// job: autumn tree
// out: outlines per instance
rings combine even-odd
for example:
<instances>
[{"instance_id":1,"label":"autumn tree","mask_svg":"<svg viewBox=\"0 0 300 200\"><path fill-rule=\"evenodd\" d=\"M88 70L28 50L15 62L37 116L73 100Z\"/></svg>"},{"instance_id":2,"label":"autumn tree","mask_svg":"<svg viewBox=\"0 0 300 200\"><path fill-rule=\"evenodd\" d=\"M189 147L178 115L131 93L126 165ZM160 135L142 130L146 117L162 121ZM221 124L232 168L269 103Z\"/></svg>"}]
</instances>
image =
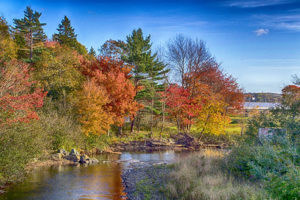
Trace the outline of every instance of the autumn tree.
<instances>
[{"instance_id":1,"label":"autumn tree","mask_svg":"<svg viewBox=\"0 0 300 200\"><path fill-rule=\"evenodd\" d=\"M110 101L106 104L105 109L111 115L116 126L120 127L120 131L126 117L134 116L137 111L141 106L135 101L136 89L132 83L130 79L131 77L130 72L132 67L130 65L126 65L123 61L118 60L108 57L101 57L94 61L85 63L83 67L83 74L90 78L94 78L96 83L101 87L105 89L107 95Z\"/></svg>"},{"instance_id":2,"label":"autumn tree","mask_svg":"<svg viewBox=\"0 0 300 200\"><path fill-rule=\"evenodd\" d=\"M84 78L81 73L80 69L81 61L85 59L71 48L66 46L62 46L56 42L46 42L43 51L41 52L40 59L34 63L33 67L34 67L33 73L36 80L39 80L39 84L43 87L54 100L58 100L61 104L63 109L67 108L68 102L75 100L75 96L76 92L80 89L83 82Z\"/></svg>"},{"instance_id":3,"label":"autumn tree","mask_svg":"<svg viewBox=\"0 0 300 200\"><path fill-rule=\"evenodd\" d=\"M100 87L95 78L93 78L84 83L82 91L78 95L79 100L78 103L79 120L82 125L82 129L85 135L95 134L96 135L106 134L110 128L111 124L113 124L112 117L110 113L106 109L106 105L110 102L109 97L106 93L104 88Z\"/></svg>"},{"instance_id":4,"label":"autumn tree","mask_svg":"<svg viewBox=\"0 0 300 200\"><path fill-rule=\"evenodd\" d=\"M34 83L31 79L30 71L28 65L21 62L14 60L10 60L12 61L5 62L0 65L0 125L8 124L20 121L23 122L27 122L33 119L39 119L36 110L37 108L41 108L43 105L43 100L46 94L43 90L38 88L34 87Z\"/></svg>"},{"instance_id":5,"label":"autumn tree","mask_svg":"<svg viewBox=\"0 0 300 200\"><path fill-rule=\"evenodd\" d=\"M14 19L15 29L15 39L18 46L19 56L26 55L29 50L29 54L28 58L31 63L34 55L34 50L37 49L41 48L42 44L47 38L43 30L43 26L47 25L45 24L47 23L41 23L39 19L41 15L41 13L34 11L29 7L26 7L26 9L24 12L24 18L20 19Z\"/></svg>"},{"instance_id":6,"label":"autumn tree","mask_svg":"<svg viewBox=\"0 0 300 200\"><path fill-rule=\"evenodd\" d=\"M283 106L285 106L289 111L293 113L294 116L299 113L300 113L300 87L296 85L288 85L282 89L282 102Z\"/></svg>"},{"instance_id":7,"label":"autumn tree","mask_svg":"<svg viewBox=\"0 0 300 200\"><path fill-rule=\"evenodd\" d=\"M167 88L165 92L162 93L162 95L166 104L166 110L170 119L174 119L175 121L177 126L178 132L182 131L186 132L188 131L190 126L195 122L190 119L195 116L196 111L200 108L195 103L190 97L190 93L188 89L183 88L183 87L176 84L172 84Z\"/></svg>"},{"instance_id":8,"label":"autumn tree","mask_svg":"<svg viewBox=\"0 0 300 200\"><path fill-rule=\"evenodd\" d=\"M6 21L4 18L0 17L0 62L11 60L11 59L16 58L16 47L15 43L12 38L10 34L9 26L8 26Z\"/></svg>"}]
</instances>

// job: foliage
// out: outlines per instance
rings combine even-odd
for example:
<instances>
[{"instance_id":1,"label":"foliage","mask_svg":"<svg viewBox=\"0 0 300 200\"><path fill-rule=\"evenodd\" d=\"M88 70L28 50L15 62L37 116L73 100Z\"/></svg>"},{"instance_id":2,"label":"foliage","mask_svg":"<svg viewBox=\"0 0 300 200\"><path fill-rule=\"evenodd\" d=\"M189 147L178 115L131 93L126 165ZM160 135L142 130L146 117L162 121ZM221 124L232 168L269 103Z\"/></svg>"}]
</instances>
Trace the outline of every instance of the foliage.
<instances>
[{"instance_id":1,"label":"foliage","mask_svg":"<svg viewBox=\"0 0 300 200\"><path fill-rule=\"evenodd\" d=\"M270 180L267 184L266 188L271 194L274 199L283 199L281 200L290 199L300 199L300 171L299 167L295 168L292 168L288 170L288 172L281 177L276 176L272 175Z\"/></svg>"},{"instance_id":2,"label":"foliage","mask_svg":"<svg viewBox=\"0 0 300 200\"><path fill-rule=\"evenodd\" d=\"M104 108L107 113L112 117L114 124L118 126L122 126L126 117L135 115L140 106L134 99L136 94L136 89L132 83L130 79L131 75L129 74L132 66L126 65L121 61L112 58L106 57L100 57L99 59L86 64L83 69L83 74L90 78L93 78L96 84L104 90L109 100L106 103Z\"/></svg>"},{"instance_id":3,"label":"foliage","mask_svg":"<svg viewBox=\"0 0 300 200\"><path fill-rule=\"evenodd\" d=\"M24 169L27 163L31 162L33 158L41 156L48 147L47 136L43 130L39 129L39 125L36 120L35 122L27 123L17 122L12 126L2 126L0 130L0 143L1 141L0 150L0 184L8 182L13 182L19 180L23 177L24 173Z\"/></svg>"},{"instance_id":4,"label":"foliage","mask_svg":"<svg viewBox=\"0 0 300 200\"><path fill-rule=\"evenodd\" d=\"M48 91L48 95L54 99L62 102L64 107L66 107L66 104L74 101L74 96L81 87L84 78L81 73L79 69L81 62L84 58L71 48L64 46L62 46L56 42L46 42L44 49L41 54L38 60L34 64L34 70L33 72L35 80L38 80L40 85Z\"/></svg>"},{"instance_id":5,"label":"foliage","mask_svg":"<svg viewBox=\"0 0 300 200\"><path fill-rule=\"evenodd\" d=\"M16 58L16 45L13 40L10 34L9 26L7 24L6 20L2 17L0 17L0 62L11 60L11 59Z\"/></svg>"},{"instance_id":6,"label":"foliage","mask_svg":"<svg viewBox=\"0 0 300 200\"><path fill-rule=\"evenodd\" d=\"M0 65L1 69L0 74L0 125L13 123L19 121L27 122L32 119L38 119L36 111L37 108L41 108L43 105L43 100L46 94L42 89L36 88L32 88L34 83L34 82L30 80L30 75L28 65L18 61L12 60L13 61L6 62Z\"/></svg>"},{"instance_id":7,"label":"foliage","mask_svg":"<svg viewBox=\"0 0 300 200\"><path fill-rule=\"evenodd\" d=\"M77 41L77 34L75 34L75 30L74 29L71 25L71 23L68 17L66 16L65 15L61 22L61 24L59 24L57 30L59 32L53 35L53 40L58 42L62 45L64 45L70 47L74 49L80 54L82 55L86 55L87 53L87 51L85 47Z\"/></svg>"},{"instance_id":8,"label":"foliage","mask_svg":"<svg viewBox=\"0 0 300 200\"><path fill-rule=\"evenodd\" d=\"M112 118L109 114L105 109L105 106L109 103L109 99L106 94L105 89L98 85L97 84L95 79L92 79L84 84L82 92L79 94L78 111L80 115L79 121L82 123L82 127L83 131L86 135L93 134L98 135L107 133L109 129L111 124L113 123Z\"/></svg>"},{"instance_id":9,"label":"foliage","mask_svg":"<svg viewBox=\"0 0 300 200\"><path fill-rule=\"evenodd\" d=\"M34 49L37 49L41 47L43 42L45 41L47 37L44 32L42 27L46 25L46 23L41 23L39 19L41 15L41 13L34 11L29 7L26 7L26 9L24 12L24 18L20 19L14 19L16 40L19 47L18 49L19 53L19 55L26 55L28 50L29 52L29 61L31 62L33 58Z\"/></svg>"}]
</instances>

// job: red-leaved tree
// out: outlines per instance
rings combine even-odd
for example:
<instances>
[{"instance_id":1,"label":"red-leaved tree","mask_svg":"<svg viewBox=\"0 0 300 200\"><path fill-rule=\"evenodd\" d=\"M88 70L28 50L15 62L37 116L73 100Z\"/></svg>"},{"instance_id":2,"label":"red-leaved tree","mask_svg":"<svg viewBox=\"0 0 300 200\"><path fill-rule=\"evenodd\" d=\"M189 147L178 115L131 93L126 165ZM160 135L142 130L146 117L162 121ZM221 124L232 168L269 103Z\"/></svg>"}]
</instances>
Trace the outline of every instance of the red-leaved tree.
<instances>
[{"instance_id":1,"label":"red-leaved tree","mask_svg":"<svg viewBox=\"0 0 300 200\"><path fill-rule=\"evenodd\" d=\"M19 121L22 122L28 122L33 119L38 119L38 116L36 112L36 108L41 108L43 105L43 100L47 93L41 89L33 87L34 82L30 80L30 71L27 64L14 60L8 62L2 63L0 69L0 123L1 125L14 123Z\"/></svg>"}]
</instances>

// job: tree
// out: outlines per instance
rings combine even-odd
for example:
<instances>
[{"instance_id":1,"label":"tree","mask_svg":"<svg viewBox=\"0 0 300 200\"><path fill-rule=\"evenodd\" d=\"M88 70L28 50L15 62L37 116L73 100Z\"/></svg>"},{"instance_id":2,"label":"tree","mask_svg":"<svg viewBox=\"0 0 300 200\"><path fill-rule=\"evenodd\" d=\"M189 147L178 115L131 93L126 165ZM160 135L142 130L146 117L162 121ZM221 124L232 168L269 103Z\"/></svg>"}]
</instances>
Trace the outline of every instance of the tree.
<instances>
[{"instance_id":1,"label":"tree","mask_svg":"<svg viewBox=\"0 0 300 200\"><path fill-rule=\"evenodd\" d=\"M68 17L66 16L65 15L61 22L61 24L59 24L57 30L59 32L53 35L53 39L54 41L58 41L61 45L65 45L73 48L77 51L82 55L88 54L87 53L87 51L85 47L77 41L77 34L75 34L75 30L74 29L71 25L71 23Z\"/></svg>"},{"instance_id":2,"label":"tree","mask_svg":"<svg viewBox=\"0 0 300 200\"><path fill-rule=\"evenodd\" d=\"M67 46L62 46L56 42L46 42L43 51L41 52L40 59L33 65L34 69L33 74L35 80L39 80L40 86L44 88L53 99L62 102L63 109L67 109L67 103L73 101L76 93L81 87L84 80L84 78L81 73L80 68L81 62L85 59L71 48Z\"/></svg>"},{"instance_id":3,"label":"tree","mask_svg":"<svg viewBox=\"0 0 300 200\"><path fill-rule=\"evenodd\" d=\"M89 55L90 55L94 57L96 57L96 52L92 46L89 51Z\"/></svg>"},{"instance_id":4,"label":"tree","mask_svg":"<svg viewBox=\"0 0 300 200\"><path fill-rule=\"evenodd\" d=\"M125 53L126 46L125 42L121 41L122 40L115 41L117 40L107 40L101 47L99 50L100 51L100 55L104 57L112 57L116 59L121 59L122 55L126 54Z\"/></svg>"},{"instance_id":5,"label":"tree","mask_svg":"<svg viewBox=\"0 0 300 200\"><path fill-rule=\"evenodd\" d=\"M140 28L136 30L133 30L132 34L127 37L126 45L123 46L124 50L121 59L133 66L133 68L131 72L133 81L136 89L138 92L136 96L136 100L140 103L144 103L145 107L144 111L151 113L151 134L152 132L153 123L154 103L156 97L157 99L158 82L162 80L168 71L163 63L157 59L157 54L153 54L151 50L151 35L144 37L142 30ZM139 113L137 116L133 116L133 119L131 125L131 131L133 131L135 121L140 121ZM146 105L150 102L150 105ZM139 128L139 122L138 124L138 130Z\"/></svg>"},{"instance_id":6,"label":"tree","mask_svg":"<svg viewBox=\"0 0 300 200\"><path fill-rule=\"evenodd\" d=\"M115 125L119 127L123 125L125 118L129 116L134 116L140 106L135 100L136 90L130 79L131 77L130 72L132 67L126 64L122 61L118 60L108 57L101 57L94 61L88 62L83 65L83 74L89 78L93 78L98 85L99 86L105 89L107 96L110 101L105 105L105 109L112 117Z\"/></svg>"},{"instance_id":7,"label":"tree","mask_svg":"<svg viewBox=\"0 0 300 200\"><path fill-rule=\"evenodd\" d=\"M188 74L196 71L204 65L213 64L215 63L214 58L210 54L205 44L202 40L194 39L189 38L182 35L177 35L176 37L168 42L168 47L167 56L171 66L173 70L179 77L179 81L183 87L186 87L185 81L186 79L186 74Z\"/></svg>"},{"instance_id":8,"label":"tree","mask_svg":"<svg viewBox=\"0 0 300 200\"><path fill-rule=\"evenodd\" d=\"M93 77L91 80L84 83L82 91L79 93L78 110L80 115L79 120L81 122L83 131L86 135L93 134L97 135L106 134L109 129L111 124L113 123L111 114L106 111L105 107L108 102L109 104L109 98L106 93L104 88L103 88L97 84L95 79Z\"/></svg>"},{"instance_id":9,"label":"tree","mask_svg":"<svg viewBox=\"0 0 300 200\"><path fill-rule=\"evenodd\" d=\"M59 24L57 29L58 33L53 35L53 39L61 44L64 44L73 47L76 45L77 37L77 36L74 29L71 25L71 23L68 17L66 16L65 15L61 22L61 24Z\"/></svg>"},{"instance_id":10,"label":"tree","mask_svg":"<svg viewBox=\"0 0 300 200\"><path fill-rule=\"evenodd\" d=\"M0 65L0 125L9 124L14 123L19 121L24 122L28 122L33 119L39 119L36 110L37 108L41 108L43 105L43 100L46 94L42 89L37 88L33 87L35 83L29 79L31 79L30 71L27 65L21 62L15 60L11 60Z\"/></svg>"},{"instance_id":11,"label":"tree","mask_svg":"<svg viewBox=\"0 0 300 200\"><path fill-rule=\"evenodd\" d=\"M190 126L195 122L190 119L195 116L196 111L202 107L197 105L196 105L193 99L190 98L190 93L188 89L183 88L183 87L176 84L172 84L167 88L165 92L162 93L163 96L167 107L166 109L169 116L169 118L174 119L176 122L178 132L182 131L186 132L188 131Z\"/></svg>"},{"instance_id":12,"label":"tree","mask_svg":"<svg viewBox=\"0 0 300 200\"><path fill-rule=\"evenodd\" d=\"M9 27L7 24L6 20L4 18L0 17L0 62L11 60L11 59L16 58L16 46L12 38L11 37Z\"/></svg>"},{"instance_id":13,"label":"tree","mask_svg":"<svg viewBox=\"0 0 300 200\"><path fill-rule=\"evenodd\" d=\"M288 85L282 89L282 104L293 113L294 117L297 113L300 113L300 87L296 85Z\"/></svg>"},{"instance_id":14,"label":"tree","mask_svg":"<svg viewBox=\"0 0 300 200\"><path fill-rule=\"evenodd\" d=\"M41 23L39 20L41 13L34 11L29 7L26 7L26 9L24 12L24 18L20 19L14 19L15 28L16 32L17 44L19 44L19 51L28 51L29 49L29 59L31 63L33 58L34 49L39 48L42 46L42 42L46 41L47 36L45 34L42 27L46 25L46 23Z\"/></svg>"}]
</instances>

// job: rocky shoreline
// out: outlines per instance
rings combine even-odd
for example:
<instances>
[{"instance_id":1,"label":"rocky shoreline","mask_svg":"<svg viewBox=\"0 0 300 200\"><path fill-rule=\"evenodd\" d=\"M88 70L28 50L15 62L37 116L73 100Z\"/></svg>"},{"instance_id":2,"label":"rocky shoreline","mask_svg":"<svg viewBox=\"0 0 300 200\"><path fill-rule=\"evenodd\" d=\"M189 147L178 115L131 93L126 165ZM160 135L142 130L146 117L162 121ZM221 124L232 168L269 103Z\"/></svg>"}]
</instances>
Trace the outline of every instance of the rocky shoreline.
<instances>
[{"instance_id":1,"label":"rocky shoreline","mask_svg":"<svg viewBox=\"0 0 300 200\"><path fill-rule=\"evenodd\" d=\"M171 165L165 164L153 164L144 166L142 165L138 166L128 169L124 170L122 174L122 179L124 187L124 191L126 194L127 200L141 200L145 199L158 200L162 200L166 199L163 186L165 179L166 175L171 171Z\"/></svg>"}]
</instances>

